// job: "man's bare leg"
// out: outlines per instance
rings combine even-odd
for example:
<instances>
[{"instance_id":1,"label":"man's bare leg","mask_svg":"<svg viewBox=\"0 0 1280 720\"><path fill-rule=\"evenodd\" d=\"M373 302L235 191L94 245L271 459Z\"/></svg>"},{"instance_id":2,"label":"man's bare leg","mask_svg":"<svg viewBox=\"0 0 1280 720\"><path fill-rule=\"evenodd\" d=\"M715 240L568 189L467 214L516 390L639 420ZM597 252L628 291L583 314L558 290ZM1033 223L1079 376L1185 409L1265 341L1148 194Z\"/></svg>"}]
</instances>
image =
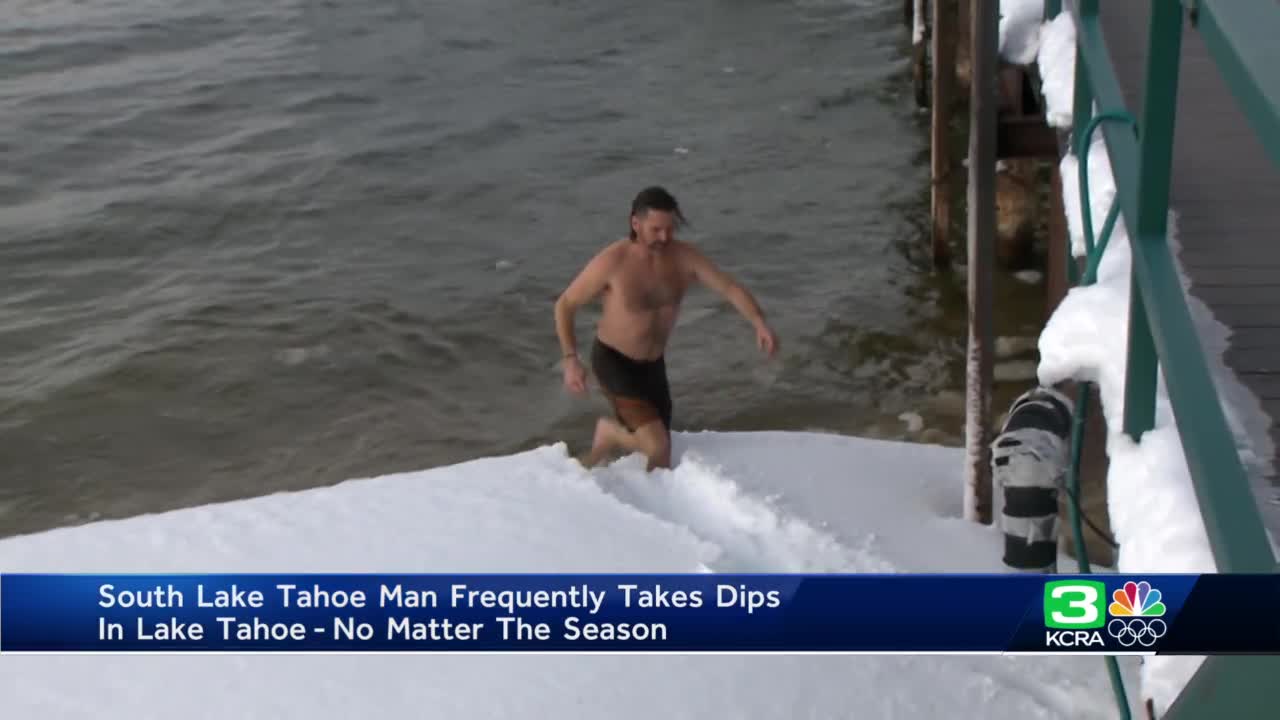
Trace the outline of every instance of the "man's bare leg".
<instances>
[{"instance_id":1,"label":"man's bare leg","mask_svg":"<svg viewBox=\"0 0 1280 720\"><path fill-rule=\"evenodd\" d=\"M591 450L581 460L582 464L589 469L598 466L617 446L616 436L627 431L620 424L610 418L600 417L597 421L594 433Z\"/></svg>"},{"instance_id":2,"label":"man's bare leg","mask_svg":"<svg viewBox=\"0 0 1280 720\"><path fill-rule=\"evenodd\" d=\"M650 422L632 433L615 420L603 416L597 422L592 448L583 464L588 468L595 467L614 449L621 449L628 453L639 451L647 456L648 462L647 470L651 471L656 468L668 468L670 464L670 446L669 435L661 422Z\"/></svg>"},{"instance_id":3,"label":"man's bare leg","mask_svg":"<svg viewBox=\"0 0 1280 720\"><path fill-rule=\"evenodd\" d=\"M670 436L668 431L661 421L654 421L638 429L635 434L642 450L649 459L647 470L652 471L656 469L669 469L671 465L671 449Z\"/></svg>"}]
</instances>

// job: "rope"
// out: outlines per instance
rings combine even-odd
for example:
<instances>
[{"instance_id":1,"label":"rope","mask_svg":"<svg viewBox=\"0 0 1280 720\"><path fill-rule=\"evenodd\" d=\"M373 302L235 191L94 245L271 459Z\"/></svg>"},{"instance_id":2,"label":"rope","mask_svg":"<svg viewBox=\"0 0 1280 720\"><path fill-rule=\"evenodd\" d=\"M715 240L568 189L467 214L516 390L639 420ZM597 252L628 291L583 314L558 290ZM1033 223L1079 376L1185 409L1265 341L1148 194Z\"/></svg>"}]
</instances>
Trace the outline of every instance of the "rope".
<instances>
[{"instance_id":1,"label":"rope","mask_svg":"<svg viewBox=\"0 0 1280 720\"><path fill-rule=\"evenodd\" d=\"M1118 198L1113 199L1103 226L1100 240L1095 245L1088 182L1088 150L1093 131L1104 121L1126 122L1138 133L1137 123L1131 114L1121 111L1109 111L1093 117L1081 135L1077 138L1074 151L1078 159L1078 176L1084 228L1086 265L1083 277L1078 277L1078 267L1069 247L1067 251L1068 280L1071 285L1092 285L1095 281L1098 268L1118 216L1119 205ZM1089 518L1084 517L1079 505L1079 473L1081 462L1084 426L1089 410L1088 404L1091 382L1080 383L1073 419L1071 460L1066 481L1076 553L1081 573L1087 574L1091 572L1081 525L1082 518L1114 547L1119 547L1110 535L1103 533ZM1105 656L1108 672L1121 717L1125 720L1129 720L1130 714L1126 693L1115 656Z\"/></svg>"}]
</instances>

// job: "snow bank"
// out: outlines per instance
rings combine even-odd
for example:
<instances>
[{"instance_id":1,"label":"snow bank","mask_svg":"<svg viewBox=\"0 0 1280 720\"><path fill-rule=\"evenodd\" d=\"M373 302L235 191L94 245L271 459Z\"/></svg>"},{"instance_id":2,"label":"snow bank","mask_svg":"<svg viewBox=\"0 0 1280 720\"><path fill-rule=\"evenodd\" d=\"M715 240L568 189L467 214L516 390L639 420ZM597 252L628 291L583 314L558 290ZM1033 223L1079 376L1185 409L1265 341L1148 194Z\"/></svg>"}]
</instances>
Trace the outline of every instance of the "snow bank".
<instances>
[{"instance_id":1,"label":"snow bank","mask_svg":"<svg viewBox=\"0 0 1280 720\"><path fill-rule=\"evenodd\" d=\"M1117 221L1100 264L1095 285L1072 289L1046 325L1040 339L1039 381L1049 386L1070 379L1096 382L1108 428L1108 505L1114 536L1121 545L1116 568L1123 573L1192 573L1217 571L1162 374L1158 376L1155 428L1136 445L1123 433L1123 408L1128 329L1131 258L1128 232L1122 219ZM1041 72L1052 125L1071 127L1075 56L1074 27L1065 13L1047 25L1040 51ZM1273 451L1255 397L1248 408L1224 400L1223 407L1246 468L1260 474L1267 474ZM1198 668L1203 657L1148 657L1141 674L1143 695L1154 700L1157 715L1163 713ZM1101 128L1095 132L1088 151L1089 203L1095 239L1099 238L1108 211L1116 198L1116 186ZM1203 304L1193 300L1189 304L1201 337L1218 341L1204 343L1210 367L1220 388L1236 387L1234 398L1245 398L1222 359L1227 333ZM1069 154L1060 161L1064 207L1073 255L1081 257L1086 254L1078 179L1078 158ZM1170 213L1169 230L1171 245L1176 249L1176 216ZM1184 289L1190 282L1179 266Z\"/></svg>"},{"instance_id":2,"label":"snow bank","mask_svg":"<svg viewBox=\"0 0 1280 720\"><path fill-rule=\"evenodd\" d=\"M1076 60L1076 30L1070 13L1062 12L1044 25L1039 35L1039 46L1037 50L1037 63L1042 82L1042 94L1046 107L1046 122L1052 127L1063 129L1071 127L1074 92L1074 75Z\"/></svg>"},{"instance_id":3,"label":"snow bank","mask_svg":"<svg viewBox=\"0 0 1280 720\"><path fill-rule=\"evenodd\" d=\"M999 9L998 40L998 53L1005 62L1020 65L1028 65L1036 61L1044 9L1043 0L1001 0ZM912 43L917 44L925 40L926 10L924 0L914 0L912 12Z\"/></svg>"},{"instance_id":4,"label":"snow bank","mask_svg":"<svg viewBox=\"0 0 1280 720\"><path fill-rule=\"evenodd\" d=\"M1028 65L1036 60L1041 26L1044 14L1043 0L1001 0L1000 5L999 36L998 45L1000 56L1007 62L1018 65Z\"/></svg>"},{"instance_id":5,"label":"snow bank","mask_svg":"<svg viewBox=\"0 0 1280 720\"><path fill-rule=\"evenodd\" d=\"M0 541L0 571L395 572L822 571L1000 571L1001 538L996 530L960 520L961 450L814 434L765 433L703 434L676 435L676 469L645 475L637 456L588 474L559 445L427 471L353 481L332 487L62 529ZM13 717L67 718L162 717L306 718L412 716L471 717L836 717L855 713L868 717L1110 717L1115 715L1104 665L1097 657L903 656L281 656L0 656L0 694Z\"/></svg>"}]
</instances>

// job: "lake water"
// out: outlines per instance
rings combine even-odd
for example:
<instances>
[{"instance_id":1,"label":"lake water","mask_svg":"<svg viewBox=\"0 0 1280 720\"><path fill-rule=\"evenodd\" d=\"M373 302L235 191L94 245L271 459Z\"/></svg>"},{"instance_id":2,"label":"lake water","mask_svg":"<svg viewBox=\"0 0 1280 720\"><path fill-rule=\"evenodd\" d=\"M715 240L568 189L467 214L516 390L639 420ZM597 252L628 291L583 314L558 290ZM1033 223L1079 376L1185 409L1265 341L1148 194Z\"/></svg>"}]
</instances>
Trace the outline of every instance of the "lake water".
<instances>
[{"instance_id":1,"label":"lake water","mask_svg":"<svg viewBox=\"0 0 1280 720\"><path fill-rule=\"evenodd\" d=\"M282 491L511 452L560 439L581 450L602 403L563 392L552 315L553 299L593 252L626 232L630 199L643 186L662 183L679 197L693 225L684 234L754 291L781 337L781 354L764 361L744 320L706 291L690 296L668 355L679 430L817 429L958 444L963 426L964 277L932 272L927 255L928 119L914 108L900 1L622 2L615 0L337 1L157 0L16 0L0 30L0 210L0 535ZM1042 289L1010 281L1000 285L1001 334L1034 335ZM593 313L577 325L585 349Z\"/></svg>"}]
</instances>

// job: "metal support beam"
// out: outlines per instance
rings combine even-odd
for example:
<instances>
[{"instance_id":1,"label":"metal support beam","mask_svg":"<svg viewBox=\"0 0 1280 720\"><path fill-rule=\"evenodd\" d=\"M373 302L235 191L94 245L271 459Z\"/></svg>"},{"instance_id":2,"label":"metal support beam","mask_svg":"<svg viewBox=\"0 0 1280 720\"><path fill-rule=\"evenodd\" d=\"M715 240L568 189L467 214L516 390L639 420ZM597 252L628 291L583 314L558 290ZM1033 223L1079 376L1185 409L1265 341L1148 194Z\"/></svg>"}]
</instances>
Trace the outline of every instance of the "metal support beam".
<instances>
[{"instance_id":1,"label":"metal support beam","mask_svg":"<svg viewBox=\"0 0 1280 720\"><path fill-rule=\"evenodd\" d=\"M1280 675L1280 656L1208 656L1161 719L1168 720L1264 717L1269 714L1262 703L1270 704L1267 691Z\"/></svg>"},{"instance_id":2,"label":"metal support beam","mask_svg":"<svg viewBox=\"0 0 1280 720\"><path fill-rule=\"evenodd\" d=\"M1280 75L1275 70L1280 67L1280 43L1276 39L1280 26L1275 2L1243 2L1239 0L1198 0L1196 7L1196 28L1231 91L1275 163L1280 164Z\"/></svg>"}]
</instances>

